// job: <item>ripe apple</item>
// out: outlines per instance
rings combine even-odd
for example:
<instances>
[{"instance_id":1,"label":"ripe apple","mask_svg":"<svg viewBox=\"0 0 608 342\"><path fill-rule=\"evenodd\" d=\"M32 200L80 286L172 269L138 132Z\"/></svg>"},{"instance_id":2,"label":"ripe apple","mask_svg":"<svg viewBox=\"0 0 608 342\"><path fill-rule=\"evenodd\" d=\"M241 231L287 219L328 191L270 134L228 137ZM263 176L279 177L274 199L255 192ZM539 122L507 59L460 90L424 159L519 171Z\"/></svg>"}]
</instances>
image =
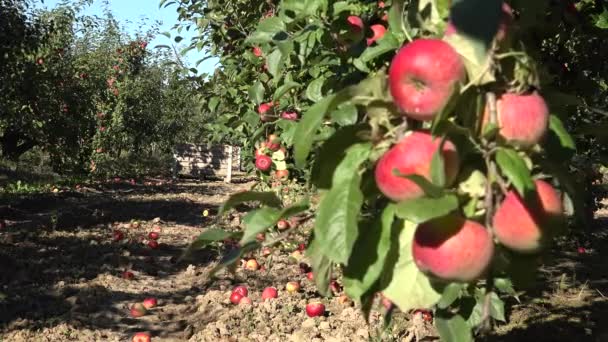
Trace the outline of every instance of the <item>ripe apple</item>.
<instances>
[{"instance_id":1,"label":"ripe apple","mask_svg":"<svg viewBox=\"0 0 608 342\"><path fill-rule=\"evenodd\" d=\"M393 302L390 299L386 298L382 293L381 296L381 303L386 310L390 310L393 306Z\"/></svg>"},{"instance_id":2,"label":"ripe apple","mask_svg":"<svg viewBox=\"0 0 608 342\"><path fill-rule=\"evenodd\" d=\"M314 277L313 272L308 272L306 275L307 279L310 281L314 281Z\"/></svg>"},{"instance_id":3,"label":"ripe apple","mask_svg":"<svg viewBox=\"0 0 608 342\"><path fill-rule=\"evenodd\" d=\"M44 63L44 59L42 58L38 58L36 62L38 65L43 65Z\"/></svg>"},{"instance_id":4,"label":"ripe apple","mask_svg":"<svg viewBox=\"0 0 608 342\"><path fill-rule=\"evenodd\" d=\"M131 271L124 271L122 274L123 279L130 280L134 279L135 276L134 275Z\"/></svg>"},{"instance_id":5,"label":"ripe apple","mask_svg":"<svg viewBox=\"0 0 608 342\"><path fill-rule=\"evenodd\" d=\"M337 41L343 46L350 46L357 43L363 39L364 33L364 24L362 19L357 16L352 15L347 17L345 22L340 29L340 31L337 36Z\"/></svg>"},{"instance_id":6,"label":"ripe apple","mask_svg":"<svg viewBox=\"0 0 608 342\"><path fill-rule=\"evenodd\" d=\"M230 296L230 299L231 303L235 304L235 305L240 303L241 300L244 296L241 294L237 292L232 292Z\"/></svg>"},{"instance_id":7,"label":"ripe apple","mask_svg":"<svg viewBox=\"0 0 608 342\"><path fill-rule=\"evenodd\" d=\"M262 250L262 256L266 257L271 255L272 254L272 250L268 247L264 247Z\"/></svg>"},{"instance_id":8,"label":"ripe apple","mask_svg":"<svg viewBox=\"0 0 608 342\"><path fill-rule=\"evenodd\" d=\"M413 199L423 196L424 192L415 182L395 174L395 169L402 175L419 175L431 181L431 163L434 155L440 146L441 140L433 137L427 132L420 131L409 134L382 156L375 169L375 180L380 191L387 197L396 202ZM452 142L446 140L443 146L442 153L444 160L446 185L450 185L455 179L459 170L459 157L456 148Z\"/></svg>"},{"instance_id":9,"label":"ripe apple","mask_svg":"<svg viewBox=\"0 0 608 342\"><path fill-rule=\"evenodd\" d=\"M351 304L351 300L348 296L343 294L338 297L338 303L342 304L343 305L349 305Z\"/></svg>"},{"instance_id":10,"label":"ripe apple","mask_svg":"<svg viewBox=\"0 0 608 342\"><path fill-rule=\"evenodd\" d=\"M370 46L375 42L379 40L385 35L386 31L386 27L380 24L375 24L370 27L370 28L372 32L372 37L368 38L367 39L367 45Z\"/></svg>"},{"instance_id":11,"label":"ripe apple","mask_svg":"<svg viewBox=\"0 0 608 342\"><path fill-rule=\"evenodd\" d=\"M152 249L157 249L159 247L159 243L155 240L150 240L147 245Z\"/></svg>"},{"instance_id":12,"label":"ripe apple","mask_svg":"<svg viewBox=\"0 0 608 342\"><path fill-rule=\"evenodd\" d=\"M526 203L515 190L509 191L495 213L493 220L494 233L499 242L508 248L521 253L535 253L543 248L557 232L551 230L559 226L563 217L563 206L560 196L550 184L541 180L535 180L537 197L530 203Z\"/></svg>"},{"instance_id":13,"label":"ripe apple","mask_svg":"<svg viewBox=\"0 0 608 342\"><path fill-rule=\"evenodd\" d=\"M289 175L289 171L287 170L276 170L274 174L274 177L279 180L283 181L288 179Z\"/></svg>"},{"instance_id":14,"label":"ripe apple","mask_svg":"<svg viewBox=\"0 0 608 342\"><path fill-rule=\"evenodd\" d=\"M233 293L239 293L241 296L246 297L247 297L248 293L248 289L244 286L240 285L241 286L237 286L233 289Z\"/></svg>"},{"instance_id":15,"label":"ripe apple","mask_svg":"<svg viewBox=\"0 0 608 342\"><path fill-rule=\"evenodd\" d=\"M147 310L144 305L140 303L136 303L131 306L130 311L131 316L135 318L141 317L147 314Z\"/></svg>"},{"instance_id":16,"label":"ripe apple","mask_svg":"<svg viewBox=\"0 0 608 342\"><path fill-rule=\"evenodd\" d=\"M252 49L254 56L258 57L262 57L263 53L261 49L262 48L256 47L255 47Z\"/></svg>"},{"instance_id":17,"label":"ripe apple","mask_svg":"<svg viewBox=\"0 0 608 342\"><path fill-rule=\"evenodd\" d=\"M276 288L272 287L268 287L264 289L262 293L262 301L267 301L265 300L273 299L278 297L278 293Z\"/></svg>"},{"instance_id":18,"label":"ripe apple","mask_svg":"<svg viewBox=\"0 0 608 342\"><path fill-rule=\"evenodd\" d=\"M323 303L319 302L313 302L306 305L306 312L309 318L310 317L315 317L324 315L325 311L325 307Z\"/></svg>"},{"instance_id":19,"label":"ripe apple","mask_svg":"<svg viewBox=\"0 0 608 342\"><path fill-rule=\"evenodd\" d=\"M266 144L266 147L270 150L274 152L278 151L281 148L280 143L280 139L276 134L272 134L268 136Z\"/></svg>"},{"instance_id":20,"label":"ripe apple","mask_svg":"<svg viewBox=\"0 0 608 342\"><path fill-rule=\"evenodd\" d=\"M242 297L239 303L241 305L251 305L253 303L251 299L248 297Z\"/></svg>"},{"instance_id":21,"label":"ripe apple","mask_svg":"<svg viewBox=\"0 0 608 342\"><path fill-rule=\"evenodd\" d=\"M295 293L299 292L300 288L301 288L300 283L295 281L291 281L286 284L286 291L290 293Z\"/></svg>"},{"instance_id":22,"label":"ripe apple","mask_svg":"<svg viewBox=\"0 0 608 342\"><path fill-rule=\"evenodd\" d=\"M494 251L494 243L488 230L480 224L474 221L468 220L456 214L451 214L417 226L412 247L413 258L417 266L421 271L447 281L454 281L469 282L482 276L492 259Z\"/></svg>"},{"instance_id":23,"label":"ripe apple","mask_svg":"<svg viewBox=\"0 0 608 342\"><path fill-rule=\"evenodd\" d=\"M263 155L256 157L255 161L255 165L257 169L263 172L269 171L272 166L272 160L269 156Z\"/></svg>"},{"instance_id":24,"label":"ripe apple","mask_svg":"<svg viewBox=\"0 0 608 342\"><path fill-rule=\"evenodd\" d=\"M301 243L298 245L298 249L300 252L304 252L306 248L306 244L305 243Z\"/></svg>"},{"instance_id":25,"label":"ripe apple","mask_svg":"<svg viewBox=\"0 0 608 342\"><path fill-rule=\"evenodd\" d=\"M292 121L296 121L300 118L299 117L298 113L294 112L284 112L281 114L281 118L285 120Z\"/></svg>"},{"instance_id":26,"label":"ripe apple","mask_svg":"<svg viewBox=\"0 0 608 342\"><path fill-rule=\"evenodd\" d=\"M395 103L403 112L405 116L422 121L431 121L442 108L447 104L455 89L456 83L465 77L464 66L460 56L447 42L439 39L417 39L401 48L392 61L389 71L389 87Z\"/></svg>"},{"instance_id":27,"label":"ripe apple","mask_svg":"<svg viewBox=\"0 0 608 342\"><path fill-rule=\"evenodd\" d=\"M146 48L148 43L146 42L141 42L140 44L140 48L143 49L145 49Z\"/></svg>"},{"instance_id":28,"label":"ripe apple","mask_svg":"<svg viewBox=\"0 0 608 342\"><path fill-rule=\"evenodd\" d=\"M496 104L498 133L500 138L513 145L525 148L536 145L545 135L549 126L549 110L547 104L538 93L534 92L529 94L522 94L508 93L504 94L498 99ZM490 117L489 109L487 107L484 114L484 125L488 124Z\"/></svg>"},{"instance_id":29,"label":"ripe apple","mask_svg":"<svg viewBox=\"0 0 608 342\"><path fill-rule=\"evenodd\" d=\"M266 149L261 147L256 149L254 154L256 158L260 156L262 156L266 155Z\"/></svg>"},{"instance_id":30,"label":"ripe apple","mask_svg":"<svg viewBox=\"0 0 608 342\"><path fill-rule=\"evenodd\" d=\"M150 309L156 307L158 303L156 298L151 297L149 298L144 299L143 304L142 302L143 306L147 309Z\"/></svg>"},{"instance_id":31,"label":"ripe apple","mask_svg":"<svg viewBox=\"0 0 608 342\"><path fill-rule=\"evenodd\" d=\"M285 230L291 227L290 226L289 222L286 220L282 219L280 220L279 220L277 224L277 228L280 230Z\"/></svg>"},{"instance_id":32,"label":"ripe apple","mask_svg":"<svg viewBox=\"0 0 608 342\"><path fill-rule=\"evenodd\" d=\"M132 342L151 342L151 337L149 333L143 332L139 332L135 334L132 339Z\"/></svg>"},{"instance_id":33,"label":"ripe apple","mask_svg":"<svg viewBox=\"0 0 608 342\"><path fill-rule=\"evenodd\" d=\"M265 114L272 110L272 103L261 103L258 108L258 112L260 115Z\"/></svg>"},{"instance_id":34,"label":"ripe apple","mask_svg":"<svg viewBox=\"0 0 608 342\"><path fill-rule=\"evenodd\" d=\"M115 230L114 232L113 230L113 241L117 242L122 240L124 238L124 234L120 231L119 230Z\"/></svg>"},{"instance_id":35,"label":"ripe apple","mask_svg":"<svg viewBox=\"0 0 608 342\"><path fill-rule=\"evenodd\" d=\"M257 261L255 259L251 259L246 262L245 267L248 270L252 271L256 271L259 269L259 265Z\"/></svg>"},{"instance_id":36,"label":"ripe apple","mask_svg":"<svg viewBox=\"0 0 608 342\"><path fill-rule=\"evenodd\" d=\"M152 240L158 240L160 236L158 232L151 232L148 234L148 238Z\"/></svg>"}]
</instances>

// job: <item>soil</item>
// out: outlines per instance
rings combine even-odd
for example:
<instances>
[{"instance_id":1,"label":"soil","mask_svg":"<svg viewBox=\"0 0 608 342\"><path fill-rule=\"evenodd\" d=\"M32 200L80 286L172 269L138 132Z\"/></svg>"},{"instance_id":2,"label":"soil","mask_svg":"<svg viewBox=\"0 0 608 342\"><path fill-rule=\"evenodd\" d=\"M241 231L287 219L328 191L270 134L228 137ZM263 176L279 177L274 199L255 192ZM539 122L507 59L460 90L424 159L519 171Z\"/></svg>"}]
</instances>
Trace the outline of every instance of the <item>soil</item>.
<instances>
[{"instance_id":1,"label":"soil","mask_svg":"<svg viewBox=\"0 0 608 342\"><path fill-rule=\"evenodd\" d=\"M270 256L255 255L266 270L249 271L239 267L234 274L223 270L213 280L209 274L229 245L208 247L185 260L179 258L192 240L213 224L218 206L232 193L248 189L254 184L246 181L234 184L210 181L161 182L157 180L144 185L100 184L0 202L0 218L7 221L8 227L0 233L0 305L0 341L130 341L135 332L150 331L153 341L359 341L379 340L396 341L436 340L432 326L418 317L397 312L390 328L382 335L382 314L385 310L378 302L374 308L369 326L356 306L340 303L338 297L322 298L291 258L292 248L275 248ZM595 227L587 236L562 242L554 252L554 261L539 273L539 286L520 296L521 303L509 301L509 324L499 323L495 334L483 339L489 341L608 341L608 273L608 266L605 262L607 234ZM140 318L131 318L128 307L148 297L158 298L159 305ZM233 305L228 298L235 285L246 285L253 305ZM305 304L318 299L326 305L327 313L324 317L307 318ZM262 302L260 294L268 285L278 288L278 299ZM149 231L159 231L159 248L153 250L147 244ZM303 285L300 293L290 294L285 291L287 281L298 281ZM227 219L234 228L238 229L243 212L233 212ZM113 241L113 233L118 229L126 235L122 241ZM304 233L290 236L294 246L303 241ZM600 228L607 213L600 212L597 223ZM133 271L134 279L124 279L123 271ZM305 232L311 227L309 222L299 230ZM577 246L585 246L585 253L578 253Z\"/></svg>"}]
</instances>

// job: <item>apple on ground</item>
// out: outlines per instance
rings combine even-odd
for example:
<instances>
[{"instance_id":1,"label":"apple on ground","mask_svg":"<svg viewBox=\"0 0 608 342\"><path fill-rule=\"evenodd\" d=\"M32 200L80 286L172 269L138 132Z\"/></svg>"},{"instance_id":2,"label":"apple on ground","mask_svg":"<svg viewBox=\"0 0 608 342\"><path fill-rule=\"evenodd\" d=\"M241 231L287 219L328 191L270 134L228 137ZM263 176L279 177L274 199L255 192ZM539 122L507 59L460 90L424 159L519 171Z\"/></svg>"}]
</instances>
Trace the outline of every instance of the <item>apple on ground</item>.
<instances>
[{"instance_id":1,"label":"apple on ground","mask_svg":"<svg viewBox=\"0 0 608 342\"><path fill-rule=\"evenodd\" d=\"M313 272L308 272L306 275L307 279L310 281L314 281L314 276Z\"/></svg>"},{"instance_id":2,"label":"apple on ground","mask_svg":"<svg viewBox=\"0 0 608 342\"><path fill-rule=\"evenodd\" d=\"M430 323L431 322L433 321L433 316L431 312L426 310L418 309L413 312L413 316L420 315L423 320Z\"/></svg>"},{"instance_id":3,"label":"apple on ground","mask_svg":"<svg viewBox=\"0 0 608 342\"><path fill-rule=\"evenodd\" d=\"M122 274L122 278L127 280L131 280L134 279L135 276L134 275L131 271L124 271Z\"/></svg>"},{"instance_id":4,"label":"apple on ground","mask_svg":"<svg viewBox=\"0 0 608 342\"><path fill-rule=\"evenodd\" d=\"M114 230L113 232L113 236L112 237L115 242L121 241L124 237L124 233L122 231L118 230Z\"/></svg>"},{"instance_id":5,"label":"apple on ground","mask_svg":"<svg viewBox=\"0 0 608 342\"><path fill-rule=\"evenodd\" d=\"M344 295L340 295L337 300L339 301L337 302L343 305L350 305L352 302L350 298L347 295L343 294Z\"/></svg>"},{"instance_id":6,"label":"apple on ground","mask_svg":"<svg viewBox=\"0 0 608 342\"><path fill-rule=\"evenodd\" d=\"M414 262L421 271L447 281L470 282L479 278L483 275L491 261L494 253L494 243L489 232L485 227L478 223L455 214L452 214L432 220L417 227L415 232L412 250Z\"/></svg>"},{"instance_id":7,"label":"apple on ground","mask_svg":"<svg viewBox=\"0 0 608 342\"><path fill-rule=\"evenodd\" d=\"M144 300L142 304L146 309L150 309L156 307L158 303L156 298L151 297L144 299Z\"/></svg>"},{"instance_id":8,"label":"apple on ground","mask_svg":"<svg viewBox=\"0 0 608 342\"><path fill-rule=\"evenodd\" d=\"M272 252L271 248L267 247L264 247L262 250L262 256L266 257L271 255L272 253Z\"/></svg>"},{"instance_id":9,"label":"apple on ground","mask_svg":"<svg viewBox=\"0 0 608 342\"><path fill-rule=\"evenodd\" d=\"M131 316L135 318L138 318L143 316L146 315L147 311L147 310L143 304L141 303L136 303L131 306L130 311Z\"/></svg>"},{"instance_id":10,"label":"apple on ground","mask_svg":"<svg viewBox=\"0 0 608 342\"><path fill-rule=\"evenodd\" d=\"M132 342L151 342L151 336L149 333L145 332L139 332L135 334L132 339Z\"/></svg>"},{"instance_id":11,"label":"apple on ground","mask_svg":"<svg viewBox=\"0 0 608 342\"><path fill-rule=\"evenodd\" d=\"M395 105L409 118L422 121L432 121L437 114L448 102L455 90L457 83L463 79L465 74L464 65L460 56L448 43L440 39L428 39L424 38L415 40L400 49L391 62L388 79L390 91L393 97Z\"/></svg>"},{"instance_id":12,"label":"apple on ground","mask_svg":"<svg viewBox=\"0 0 608 342\"><path fill-rule=\"evenodd\" d=\"M233 291L230 296L230 299L231 303L235 304L235 305L240 303L241 299L244 297L241 293Z\"/></svg>"},{"instance_id":13,"label":"apple on ground","mask_svg":"<svg viewBox=\"0 0 608 342\"><path fill-rule=\"evenodd\" d=\"M299 292L301 287L299 282L293 281L286 283L286 291L289 293L295 293Z\"/></svg>"},{"instance_id":14,"label":"apple on ground","mask_svg":"<svg viewBox=\"0 0 608 342\"><path fill-rule=\"evenodd\" d=\"M253 303L251 299L252 298L246 297L242 297L239 303L241 305L251 305Z\"/></svg>"},{"instance_id":15,"label":"apple on ground","mask_svg":"<svg viewBox=\"0 0 608 342\"><path fill-rule=\"evenodd\" d=\"M291 227L288 221L284 219L282 219L278 221L277 226L278 230L285 230Z\"/></svg>"},{"instance_id":16,"label":"apple on ground","mask_svg":"<svg viewBox=\"0 0 608 342\"><path fill-rule=\"evenodd\" d=\"M157 249L159 247L159 243L155 240L150 240L147 245L152 249Z\"/></svg>"},{"instance_id":17,"label":"apple on ground","mask_svg":"<svg viewBox=\"0 0 608 342\"><path fill-rule=\"evenodd\" d=\"M248 289L244 286L240 285L234 288L232 292L235 293L239 293L241 296L246 297L247 297L248 293Z\"/></svg>"},{"instance_id":18,"label":"apple on ground","mask_svg":"<svg viewBox=\"0 0 608 342\"><path fill-rule=\"evenodd\" d=\"M252 271L256 271L259 269L259 265L257 261L254 259L250 259L246 262L245 267L246 269Z\"/></svg>"},{"instance_id":19,"label":"apple on ground","mask_svg":"<svg viewBox=\"0 0 608 342\"><path fill-rule=\"evenodd\" d=\"M155 232L151 232L148 234L148 238L152 240L158 240L159 238L159 233Z\"/></svg>"},{"instance_id":20,"label":"apple on ground","mask_svg":"<svg viewBox=\"0 0 608 342\"><path fill-rule=\"evenodd\" d=\"M418 198L424 195L424 191L414 182L401 176L406 175L419 175L431 181L431 164L434 156L441 146L441 140L424 131L415 131L406 136L381 157L375 169L375 180L380 191L387 197L396 202ZM455 146L451 141L447 140L443 143L442 154L444 161L445 179L448 186L456 179L459 169L459 157ZM395 174L397 170L401 175Z\"/></svg>"},{"instance_id":21,"label":"apple on ground","mask_svg":"<svg viewBox=\"0 0 608 342\"><path fill-rule=\"evenodd\" d=\"M316 317L324 315L325 311L325 307L323 303L319 302L313 302L306 305L306 312L309 317Z\"/></svg>"},{"instance_id":22,"label":"apple on ground","mask_svg":"<svg viewBox=\"0 0 608 342\"><path fill-rule=\"evenodd\" d=\"M273 299L278 297L278 292L276 288L272 287L268 287L264 289L262 293L262 301L267 301L265 300Z\"/></svg>"}]
</instances>

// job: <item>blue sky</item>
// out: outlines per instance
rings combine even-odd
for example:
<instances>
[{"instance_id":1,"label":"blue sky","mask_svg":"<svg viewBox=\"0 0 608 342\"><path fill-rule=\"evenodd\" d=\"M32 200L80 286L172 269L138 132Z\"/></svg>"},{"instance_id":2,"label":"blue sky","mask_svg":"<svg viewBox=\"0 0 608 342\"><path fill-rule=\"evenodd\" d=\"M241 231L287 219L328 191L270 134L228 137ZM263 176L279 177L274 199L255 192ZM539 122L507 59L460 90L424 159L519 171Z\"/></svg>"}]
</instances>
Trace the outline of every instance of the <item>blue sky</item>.
<instances>
[{"instance_id":1,"label":"blue sky","mask_svg":"<svg viewBox=\"0 0 608 342\"><path fill-rule=\"evenodd\" d=\"M143 22L145 24L144 31L156 22L160 22L159 30L162 32L170 31L177 22L176 6L172 5L166 8L159 8L159 0L108 0L109 7L113 14L130 33L136 33ZM159 45L171 45L176 43L172 40L177 35L177 32L171 32L172 37L171 39L159 34L155 39L150 42L149 47L153 47ZM105 0L95 0L92 6L86 9L85 14L92 15L102 15ZM217 62L214 58L201 63L198 67L199 73L212 73ZM194 49L186 56L186 60L191 67L194 67L196 62L206 56L202 53ZM48 8L52 8L62 1L58 0L35 0L37 5ZM184 30L180 35L185 38L182 43L188 42L193 33L189 33Z\"/></svg>"}]
</instances>

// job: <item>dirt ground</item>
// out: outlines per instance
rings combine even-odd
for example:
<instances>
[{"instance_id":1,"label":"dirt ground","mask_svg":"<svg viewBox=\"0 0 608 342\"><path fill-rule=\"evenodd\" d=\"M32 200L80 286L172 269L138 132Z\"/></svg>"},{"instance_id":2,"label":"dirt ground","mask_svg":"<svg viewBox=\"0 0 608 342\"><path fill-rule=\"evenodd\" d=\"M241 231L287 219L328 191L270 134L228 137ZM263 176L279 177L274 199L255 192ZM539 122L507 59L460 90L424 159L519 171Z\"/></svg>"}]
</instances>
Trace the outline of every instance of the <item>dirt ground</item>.
<instances>
[{"instance_id":1,"label":"dirt ground","mask_svg":"<svg viewBox=\"0 0 608 342\"><path fill-rule=\"evenodd\" d=\"M245 182L228 185L221 182L182 181L158 185L104 185L16 199L0 204L0 218L7 219L8 227L0 233L0 292L5 297L0 302L0 341L129 341L136 331L151 332L153 341L356 341L379 340L382 307L377 305L372 315L372 324L368 326L356 307L339 303L338 298L322 298L289 257L291 250L275 249L270 257L257 256L257 260L266 267L264 271L248 271L239 268L236 273L222 272L214 282L210 281L209 272L217 263L223 247L214 247L201 251L188 261L178 260L184 248L201 232L211 224L218 207L229 194L251 188L252 182ZM498 325L496 334L483 339L489 341L608 341L608 266L605 260L608 235L602 231L608 214L600 212L595 227L590 229L592 238L577 238L562 242L554 251L554 263L545 266L539 276L538 287L520 297L521 303L509 301L510 323ZM414 326L420 331L430 333L424 340L435 340L430 327L400 312L383 340L412 341L408 329ZM131 318L129 306L148 297L158 297L159 305L142 318ZM235 306L229 302L230 289L240 284L248 286L253 305ZM324 317L309 319L304 312L305 305L314 300L325 302L328 314ZM260 302L261 291L268 286L275 286L280 294L275 301ZM147 244L147 234L154 230L160 231L159 248L151 249ZM284 284L293 280L302 282L302 292L288 295ZM118 242L112 240L114 230L121 230L126 237ZM235 212L228 220L238 228L241 215ZM134 273L134 279L128 280L121 276L126 269ZM294 235L293 244L302 242L302 236ZM577 246L585 246L585 253L579 253ZM206 217L201 214L205 209L210 214Z\"/></svg>"}]
</instances>

